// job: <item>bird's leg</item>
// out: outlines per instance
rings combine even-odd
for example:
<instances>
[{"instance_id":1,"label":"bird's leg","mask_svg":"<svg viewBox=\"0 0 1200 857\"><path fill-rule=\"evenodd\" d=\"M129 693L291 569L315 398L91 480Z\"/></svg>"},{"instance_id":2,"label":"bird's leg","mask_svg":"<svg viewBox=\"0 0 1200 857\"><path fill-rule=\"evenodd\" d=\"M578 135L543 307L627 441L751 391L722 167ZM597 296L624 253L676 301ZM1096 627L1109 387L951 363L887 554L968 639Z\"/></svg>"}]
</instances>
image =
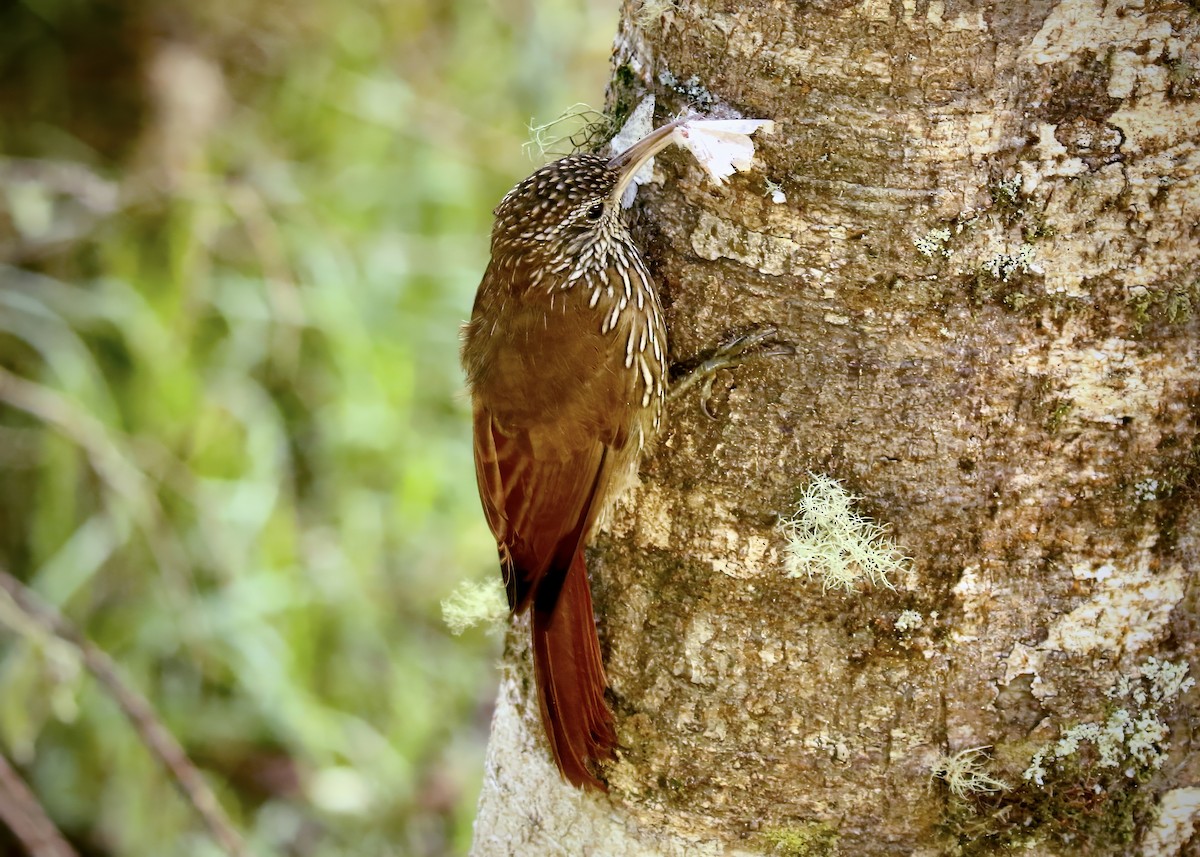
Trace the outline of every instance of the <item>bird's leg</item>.
<instances>
[{"instance_id":1,"label":"bird's leg","mask_svg":"<svg viewBox=\"0 0 1200 857\"><path fill-rule=\"evenodd\" d=\"M671 383L667 396L668 403L672 403L678 400L695 385L702 384L700 404L704 413L712 419L716 418L707 407L711 398L713 381L718 370L736 368L748 359L791 355L796 352L793 347L785 343L771 341L778 332L774 326L765 326L740 335L718 347L711 355ZM766 348L749 353L765 342Z\"/></svg>"}]
</instances>

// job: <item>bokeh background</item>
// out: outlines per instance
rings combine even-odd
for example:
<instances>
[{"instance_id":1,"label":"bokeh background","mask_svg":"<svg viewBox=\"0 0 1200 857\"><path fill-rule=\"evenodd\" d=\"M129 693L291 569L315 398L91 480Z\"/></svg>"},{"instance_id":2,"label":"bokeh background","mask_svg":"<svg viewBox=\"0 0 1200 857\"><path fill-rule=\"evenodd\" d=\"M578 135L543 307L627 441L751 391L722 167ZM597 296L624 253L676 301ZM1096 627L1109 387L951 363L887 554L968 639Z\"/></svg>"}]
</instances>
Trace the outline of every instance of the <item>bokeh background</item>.
<instances>
[{"instance_id":1,"label":"bokeh background","mask_svg":"<svg viewBox=\"0 0 1200 857\"><path fill-rule=\"evenodd\" d=\"M478 629L453 637L439 607L459 582L496 575L495 556L476 495L456 337L487 259L491 207L536 164L523 149L530 118L550 119L578 100L602 104L617 0L207 0L9 0L0 3L0 566L25 582L111 654L200 766L256 853L308 855L452 855L468 848L495 681L498 635ZM217 853L190 810L73 650L24 622L0 595L0 748L84 855L199 855ZM0 855L21 852L0 830Z\"/></svg>"}]
</instances>

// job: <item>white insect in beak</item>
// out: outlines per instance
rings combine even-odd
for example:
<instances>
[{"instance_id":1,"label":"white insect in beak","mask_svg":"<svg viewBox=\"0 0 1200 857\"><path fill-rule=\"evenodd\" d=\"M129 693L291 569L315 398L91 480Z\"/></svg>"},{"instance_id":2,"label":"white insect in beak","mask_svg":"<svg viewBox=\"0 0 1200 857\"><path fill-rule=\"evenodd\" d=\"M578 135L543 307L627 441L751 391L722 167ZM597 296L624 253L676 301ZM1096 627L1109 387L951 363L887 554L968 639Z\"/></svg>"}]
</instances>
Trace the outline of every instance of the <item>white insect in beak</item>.
<instances>
[{"instance_id":1,"label":"white insect in beak","mask_svg":"<svg viewBox=\"0 0 1200 857\"><path fill-rule=\"evenodd\" d=\"M735 172L750 170L756 148L749 136L760 130L768 134L774 131L774 122L770 120L749 119L727 120L706 120L697 118L682 124L674 130L674 141L687 148L716 183L723 184L725 179Z\"/></svg>"},{"instance_id":2,"label":"white insect in beak","mask_svg":"<svg viewBox=\"0 0 1200 857\"><path fill-rule=\"evenodd\" d=\"M689 150L716 184L722 184L733 172L750 170L755 150L751 135L758 131L773 133L774 121L759 119L711 120L693 113L670 122L649 133L644 132L650 125L654 102L653 96L649 96L640 103L624 127L614 138L611 144L616 153L609 162L609 167L621 172L613 197L620 197L623 207L630 207L637 185L649 181L653 156L674 142ZM642 137L631 144L628 140Z\"/></svg>"}]
</instances>

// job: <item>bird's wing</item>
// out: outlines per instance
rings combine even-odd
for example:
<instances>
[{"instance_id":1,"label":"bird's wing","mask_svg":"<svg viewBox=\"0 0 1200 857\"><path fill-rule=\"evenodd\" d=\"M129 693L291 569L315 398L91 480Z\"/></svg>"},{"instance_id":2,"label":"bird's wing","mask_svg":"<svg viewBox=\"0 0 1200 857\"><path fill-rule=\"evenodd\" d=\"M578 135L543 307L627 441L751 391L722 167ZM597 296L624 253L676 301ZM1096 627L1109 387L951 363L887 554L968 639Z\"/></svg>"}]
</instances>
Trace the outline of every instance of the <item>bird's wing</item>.
<instances>
[{"instance_id":1,"label":"bird's wing","mask_svg":"<svg viewBox=\"0 0 1200 857\"><path fill-rule=\"evenodd\" d=\"M538 428L506 429L486 407L476 403L474 418L474 448L478 484L486 517L498 543L510 608L517 612L524 610L535 587L540 602L551 606L574 556L595 519L611 473L610 447L597 439L575 438L573 444Z\"/></svg>"}]
</instances>

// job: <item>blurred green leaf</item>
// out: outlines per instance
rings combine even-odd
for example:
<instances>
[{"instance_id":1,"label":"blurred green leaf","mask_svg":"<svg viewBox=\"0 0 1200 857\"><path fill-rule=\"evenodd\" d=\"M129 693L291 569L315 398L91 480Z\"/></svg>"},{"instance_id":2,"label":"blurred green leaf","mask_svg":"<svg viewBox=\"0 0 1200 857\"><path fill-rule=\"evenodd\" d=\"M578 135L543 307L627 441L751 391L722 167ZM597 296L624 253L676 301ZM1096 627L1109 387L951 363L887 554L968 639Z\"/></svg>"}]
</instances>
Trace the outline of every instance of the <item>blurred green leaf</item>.
<instances>
[{"instance_id":1,"label":"blurred green leaf","mask_svg":"<svg viewBox=\"0 0 1200 857\"><path fill-rule=\"evenodd\" d=\"M27 2L0 10L0 260L0 363L20 385L0 386L0 562L28 582L109 651L196 759L259 854L429 855L465 852L481 776L497 640L483 632L452 637L439 606L459 582L496 576L496 555L477 501L457 335L486 262L492 207L532 167L521 148L528 119L602 97L617 4L563 0L504 2L217 2L186 7L127 0ZM0 749L14 755L58 823L90 854L216 854L195 819L104 693L37 639L0 622Z\"/></svg>"}]
</instances>

